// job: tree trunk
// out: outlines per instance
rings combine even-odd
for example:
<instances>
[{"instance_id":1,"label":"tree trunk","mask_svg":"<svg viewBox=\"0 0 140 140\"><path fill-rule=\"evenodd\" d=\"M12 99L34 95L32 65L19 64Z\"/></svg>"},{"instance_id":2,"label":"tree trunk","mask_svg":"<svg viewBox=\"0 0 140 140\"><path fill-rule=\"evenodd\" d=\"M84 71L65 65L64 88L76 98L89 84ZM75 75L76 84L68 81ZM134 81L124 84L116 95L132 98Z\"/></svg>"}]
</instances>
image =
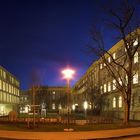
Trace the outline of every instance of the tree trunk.
<instances>
[{"instance_id":1,"label":"tree trunk","mask_svg":"<svg viewBox=\"0 0 140 140\"><path fill-rule=\"evenodd\" d=\"M130 103L126 102L125 104L124 117L124 124L126 124L126 126L129 122L130 112Z\"/></svg>"}]
</instances>

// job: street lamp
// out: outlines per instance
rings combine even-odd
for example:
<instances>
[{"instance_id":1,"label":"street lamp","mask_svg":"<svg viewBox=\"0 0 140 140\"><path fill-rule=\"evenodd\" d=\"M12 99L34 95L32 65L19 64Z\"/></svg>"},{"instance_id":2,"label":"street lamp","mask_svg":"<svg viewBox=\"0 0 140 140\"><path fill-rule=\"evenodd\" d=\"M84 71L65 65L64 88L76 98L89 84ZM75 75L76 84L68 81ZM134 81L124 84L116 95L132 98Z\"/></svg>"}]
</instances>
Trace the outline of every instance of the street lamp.
<instances>
[{"instance_id":1,"label":"street lamp","mask_svg":"<svg viewBox=\"0 0 140 140\"><path fill-rule=\"evenodd\" d=\"M67 110L68 112L67 117L68 115L67 125L69 126L70 117L69 119L70 108L70 80L73 79L73 75L75 74L75 71L71 69L67 68L67 69L62 70L62 72L61 72L63 76L64 80L65 78L67 82ZM68 129L68 131L69 131L69 130Z\"/></svg>"},{"instance_id":2,"label":"street lamp","mask_svg":"<svg viewBox=\"0 0 140 140\"><path fill-rule=\"evenodd\" d=\"M84 101L83 105L85 112L85 119L87 115L87 111L88 105L87 101Z\"/></svg>"},{"instance_id":3,"label":"street lamp","mask_svg":"<svg viewBox=\"0 0 140 140\"><path fill-rule=\"evenodd\" d=\"M75 104L72 105L72 110L75 111Z\"/></svg>"}]
</instances>

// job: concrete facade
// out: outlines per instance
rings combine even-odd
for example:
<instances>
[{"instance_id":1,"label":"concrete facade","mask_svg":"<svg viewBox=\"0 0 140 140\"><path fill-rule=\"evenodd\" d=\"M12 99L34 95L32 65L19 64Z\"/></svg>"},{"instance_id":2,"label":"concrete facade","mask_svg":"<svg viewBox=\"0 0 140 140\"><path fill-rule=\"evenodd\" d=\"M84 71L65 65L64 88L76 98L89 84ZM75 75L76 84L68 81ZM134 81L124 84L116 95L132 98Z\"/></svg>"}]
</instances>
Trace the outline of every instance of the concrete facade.
<instances>
[{"instance_id":1,"label":"concrete facade","mask_svg":"<svg viewBox=\"0 0 140 140\"><path fill-rule=\"evenodd\" d=\"M16 111L18 111L19 98L20 90L19 92L20 84L16 77L9 72L4 68L1 65L0 67L0 116L8 115L9 112L13 110Z\"/></svg>"},{"instance_id":2,"label":"concrete facade","mask_svg":"<svg viewBox=\"0 0 140 140\"><path fill-rule=\"evenodd\" d=\"M92 105L92 107L93 111L97 107L93 99L95 96L100 94L104 99L102 102L103 103L102 108L102 112L104 115L107 114L111 116L109 117L123 118L124 116L124 102L122 97L122 93L116 88L118 83L116 83L116 82L108 71L107 67L102 58L99 58L97 61L93 62L86 72L81 78L75 85L73 90L75 97L78 96L76 97L74 102L82 109L83 109L82 105L85 100L88 102L88 109L90 110ZM138 46L138 49L134 56L133 67L133 71L132 90L131 104L130 113L130 119L136 120L140 120L140 49ZM123 42L122 40L117 43L109 50L108 51L111 55L115 61L119 62L121 64L124 59L124 56L126 52L125 48L123 46ZM105 54L106 61L109 61L106 63L112 63L109 55ZM127 78L123 77L123 72L122 72L123 82L127 82ZM137 39L136 39L133 45L133 47L138 44ZM121 70L118 67L118 71L122 71ZM127 68L127 64L126 62L126 66Z\"/></svg>"}]
</instances>

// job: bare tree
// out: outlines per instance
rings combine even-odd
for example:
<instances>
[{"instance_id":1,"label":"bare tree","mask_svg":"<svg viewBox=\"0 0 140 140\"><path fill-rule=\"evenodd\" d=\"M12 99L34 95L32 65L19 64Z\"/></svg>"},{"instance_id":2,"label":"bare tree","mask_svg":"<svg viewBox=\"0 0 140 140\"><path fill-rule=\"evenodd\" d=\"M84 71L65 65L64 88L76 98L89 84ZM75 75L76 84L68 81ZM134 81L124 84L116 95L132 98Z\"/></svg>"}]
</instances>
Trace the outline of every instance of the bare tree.
<instances>
[{"instance_id":1,"label":"bare tree","mask_svg":"<svg viewBox=\"0 0 140 140\"><path fill-rule=\"evenodd\" d=\"M91 106L91 108L93 115L100 115L102 109L105 102L104 101L104 95L103 97L101 93L100 95L99 87L96 85L95 84L93 80L94 79L89 78L91 77L90 74L87 78L86 85L88 86L86 87L87 91L86 89L87 97L88 101Z\"/></svg>"},{"instance_id":2,"label":"bare tree","mask_svg":"<svg viewBox=\"0 0 140 140\"><path fill-rule=\"evenodd\" d=\"M115 58L111 50L107 51L106 52L106 47L104 41L103 35L101 31L99 31L95 26L91 31L92 38L94 42L94 46L87 46L90 48L90 52L92 52L96 54L105 65L105 67L109 74L111 75L112 79L115 79L116 83L113 83L120 92L122 95L124 103L125 108L124 111L124 122L126 125L129 121L130 111L131 100L132 96L132 91L133 77L136 73L133 68L134 68L134 57L140 45L140 32L138 21L135 17L134 19L135 13L135 7L130 3L126 0L123 0L123 2L122 9L118 9L116 10L112 8L108 8L107 11L109 15L110 17L111 15L111 21L109 21L109 27L110 27L116 31L117 31L117 39L121 39L120 43L120 47L117 49L120 49L120 54L119 52L116 58Z\"/></svg>"}]
</instances>

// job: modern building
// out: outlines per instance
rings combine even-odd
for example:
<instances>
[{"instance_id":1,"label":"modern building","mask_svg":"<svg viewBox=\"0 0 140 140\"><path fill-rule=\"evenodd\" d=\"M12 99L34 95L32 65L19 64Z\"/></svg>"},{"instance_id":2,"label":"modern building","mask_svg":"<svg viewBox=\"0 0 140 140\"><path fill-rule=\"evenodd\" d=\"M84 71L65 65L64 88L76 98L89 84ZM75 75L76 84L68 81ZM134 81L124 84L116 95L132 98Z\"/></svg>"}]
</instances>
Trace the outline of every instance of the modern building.
<instances>
[{"instance_id":1,"label":"modern building","mask_svg":"<svg viewBox=\"0 0 140 140\"><path fill-rule=\"evenodd\" d=\"M78 108L83 109L83 104L86 100L88 103L88 108L86 109L96 109L98 104L95 101L96 96L101 97L102 95L102 101L98 100L102 105L102 112L104 115L107 114L113 117L122 118L123 118L124 114L124 104L122 95L118 89L116 88L118 83L116 81L111 75L108 70L107 67L102 58L99 58L97 61L93 62L86 72L75 85L74 88L74 97L75 95L74 102L80 107ZM132 90L132 96L130 112L130 119L136 120L140 120L140 48L138 48L138 49L134 56L133 65L133 74L132 85L133 83ZM122 40L117 43L109 50L107 51L112 55L108 57L105 53L106 59L108 63L112 63L111 56L112 56L115 61L122 63L124 59L124 55L126 52L125 47L123 47L123 42ZM138 44L138 39L136 39L133 44L133 48L134 47ZM127 82L127 78L124 74L124 79L122 79L122 80ZM119 80L119 84L122 84L120 78ZM118 70L119 72L119 67Z\"/></svg>"},{"instance_id":2,"label":"modern building","mask_svg":"<svg viewBox=\"0 0 140 140\"><path fill-rule=\"evenodd\" d=\"M0 116L8 115L9 112L13 110L16 111L18 111L19 98L20 90L19 92L20 85L19 80L16 80L18 79L4 68L1 65L0 67Z\"/></svg>"}]
</instances>

